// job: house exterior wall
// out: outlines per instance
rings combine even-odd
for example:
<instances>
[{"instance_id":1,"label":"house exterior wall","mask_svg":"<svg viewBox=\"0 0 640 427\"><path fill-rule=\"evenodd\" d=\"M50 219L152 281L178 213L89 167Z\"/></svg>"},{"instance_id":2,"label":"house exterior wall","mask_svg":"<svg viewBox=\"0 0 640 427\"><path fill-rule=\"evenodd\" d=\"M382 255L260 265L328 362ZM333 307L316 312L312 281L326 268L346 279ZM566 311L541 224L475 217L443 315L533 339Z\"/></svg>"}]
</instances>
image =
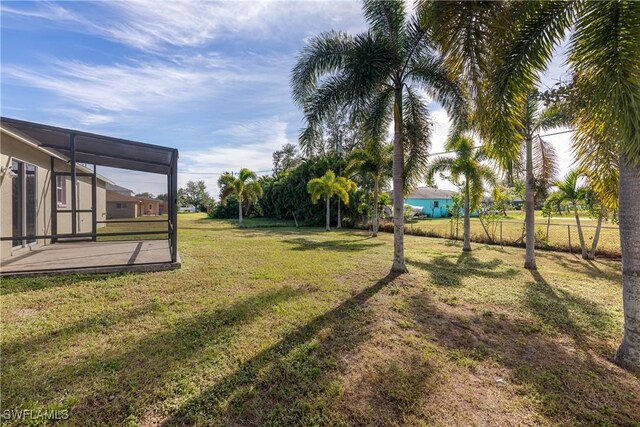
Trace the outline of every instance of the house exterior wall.
<instances>
[{"instance_id":1,"label":"house exterior wall","mask_svg":"<svg viewBox=\"0 0 640 427\"><path fill-rule=\"evenodd\" d=\"M55 197L55 189L51 189L51 156L1 131L0 136L0 165L7 168L7 172L0 175L0 236L7 237L12 235L12 179L8 171L11 169L12 159L36 166L36 192L37 196L36 211L36 230L38 235L47 235L53 233L51 221L52 217L51 197ZM79 177L78 184L78 209L91 209L91 177ZM104 181L98 179L96 189L97 221L104 220L106 216L106 193ZM71 233L71 213L57 213L57 233ZM23 252L29 248L12 248L12 241L2 241L0 245L0 259ZM78 232L91 232L91 213L78 213ZM55 166L57 172L70 172L70 166L59 159L55 159ZM70 177L66 180L67 190L67 207L58 209L71 209L70 201L71 193L71 182ZM30 246L50 244L50 239L39 239ZM98 228L105 225L98 223Z\"/></svg>"},{"instance_id":2,"label":"house exterior wall","mask_svg":"<svg viewBox=\"0 0 640 427\"><path fill-rule=\"evenodd\" d=\"M7 168L7 172L0 176L0 235L4 237L12 235L12 179L9 172L13 159L36 166L36 192L37 196L36 213L36 230L39 235L50 234L51 230L51 193L50 156L4 133L0 133L0 165ZM4 258L23 251L28 248L12 249L12 241L2 241L0 245L0 259ZM50 244L50 240L41 239L34 243L40 245Z\"/></svg>"},{"instance_id":3,"label":"house exterior wall","mask_svg":"<svg viewBox=\"0 0 640 427\"><path fill-rule=\"evenodd\" d=\"M144 200L140 202L140 210L141 216L156 216L160 214L160 202L152 200Z\"/></svg>"},{"instance_id":4,"label":"house exterior wall","mask_svg":"<svg viewBox=\"0 0 640 427\"><path fill-rule=\"evenodd\" d=\"M445 199L424 199L408 198L404 200L405 204L423 208L422 209L423 214L434 218L449 217L450 215L447 206L451 206L453 203L452 199L449 198ZM435 203L436 201L439 207L435 207Z\"/></svg>"},{"instance_id":5,"label":"house exterior wall","mask_svg":"<svg viewBox=\"0 0 640 427\"><path fill-rule=\"evenodd\" d=\"M86 210L92 208L91 177L81 176L77 176L77 210ZM96 217L97 221L103 221L107 218L106 203L106 183L97 178L96 193ZM72 232L72 213L57 212L57 233L62 234ZM92 230L92 214L88 212L77 213L77 233L90 233ZM68 175L65 180L66 188L67 201L66 205L58 205L59 210L71 210L71 179ZM70 165L62 161L56 160L55 167L56 172L71 172ZM104 227L106 224L97 223L97 228Z\"/></svg>"},{"instance_id":6,"label":"house exterior wall","mask_svg":"<svg viewBox=\"0 0 640 427\"><path fill-rule=\"evenodd\" d=\"M138 204L132 201L122 202L108 201L106 203L107 219L127 219L134 218L138 217Z\"/></svg>"}]
</instances>

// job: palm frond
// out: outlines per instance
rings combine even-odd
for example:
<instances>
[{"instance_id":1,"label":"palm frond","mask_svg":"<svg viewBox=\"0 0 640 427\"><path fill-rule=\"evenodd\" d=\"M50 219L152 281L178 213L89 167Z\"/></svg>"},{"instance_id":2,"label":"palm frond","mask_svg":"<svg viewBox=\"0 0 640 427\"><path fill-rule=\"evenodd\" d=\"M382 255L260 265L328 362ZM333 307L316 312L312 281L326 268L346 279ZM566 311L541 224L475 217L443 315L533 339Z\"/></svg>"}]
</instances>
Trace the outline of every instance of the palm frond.
<instances>
[{"instance_id":1,"label":"palm frond","mask_svg":"<svg viewBox=\"0 0 640 427\"><path fill-rule=\"evenodd\" d=\"M468 118L468 114L465 97L458 82L452 79L440 58L431 53L423 52L414 59L411 64L406 79L414 81L424 88L427 92L445 108L455 123L460 122L466 122Z\"/></svg>"},{"instance_id":2,"label":"palm frond","mask_svg":"<svg viewBox=\"0 0 640 427\"><path fill-rule=\"evenodd\" d=\"M422 179L426 173L429 159L429 153L431 146L431 141L432 125L427 107L416 93L408 86L403 102L403 143L405 155L404 172L404 191L408 192L416 186Z\"/></svg>"},{"instance_id":3,"label":"palm frond","mask_svg":"<svg viewBox=\"0 0 640 427\"><path fill-rule=\"evenodd\" d=\"M605 2L586 2L584 11L576 23L570 42L569 61L575 72L576 89L588 95L588 104L581 113L581 122L593 124L601 122L619 143L619 148L623 155L636 166L640 161L640 83L640 2L628 1L609 1Z\"/></svg>"},{"instance_id":4,"label":"palm frond","mask_svg":"<svg viewBox=\"0 0 640 427\"><path fill-rule=\"evenodd\" d=\"M557 175L559 171L558 160L558 156L554 146L538 136L533 139L533 160L534 176L536 180L540 182L546 187L550 185L557 179Z\"/></svg>"},{"instance_id":5,"label":"palm frond","mask_svg":"<svg viewBox=\"0 0 640 427\"><path fill-rule=\"evenodd\" d=\"M431 184L433 183L433 179L437 173L442 173L453 168L454 164L454 158L450 157L437 157L430 162L426 175L428 183Z\"/></svg>"},{"instance_id":6,"label":"palm frond","mask_svg":"<svg viewBox=\"0 0 640 427\"><path fill-rule=\"evenodd\" d=\"M379 35L383 36L397 45L402 41L398 39L404 34L403 30L405 19L405 11L404 2L400 0L388 0L384 1L374 0L364 0L363 5L363 14L373 32Z\"/></svg>"},{"instance_id":7,"label":"palm frond","mask_svg":"<svg viewBox=\"0 0 640 427\"><path fill-rule=\"evenodd\" d=\"M292 94L294 102L299 105L303 105L308 98L315 89L318 81L321 76L337 72L342 68L345 58L353 47L352 42L352 37L344 33L331 31L313 38L307 43L298 57L291 74L291 78Z\"/></svg>"}]
</instances>

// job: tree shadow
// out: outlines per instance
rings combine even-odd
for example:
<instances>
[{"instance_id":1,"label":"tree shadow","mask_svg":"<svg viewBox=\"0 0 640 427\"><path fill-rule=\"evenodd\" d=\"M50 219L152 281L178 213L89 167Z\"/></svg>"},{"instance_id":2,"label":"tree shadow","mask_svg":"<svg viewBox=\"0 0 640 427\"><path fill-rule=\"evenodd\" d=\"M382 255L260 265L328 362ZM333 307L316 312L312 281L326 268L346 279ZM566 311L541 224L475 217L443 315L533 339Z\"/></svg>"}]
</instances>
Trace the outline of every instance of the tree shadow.
<instances>
[{"instance_id":1,"label":"tree shadow","mask_svg":"<svg viewBox=\"0 0 640 427\"><path fill-rule=\"evenodd\" d=\"M602 338L611 338L606 335L608 331L615 329L616 321L611 314L601 309L598 305L587 299L564 290L550 285L537 270L529 270L534 280L527 285L523 298L523 305L530 309L531 313L550 331L567 334L573 337L577 346L587 348L595 344L587 338L593 334ZM614 349L609 347L601 350L613 353Z\"/></svg>"},{"instance_id":2,"label":"tree shadow","mask_svg":"<svg viewBox=\"0 0 640 427\"><path fill-rule=\"evenodd\" d=\"M344 363L345 356L369 337L372 313L365 303L384 287L395 280L397 275L391 273L319 317L285 335L281 340L244 362L233 372L182 405L174 416L164 421L163 425L183 425L206 424L216 420L225 425L311 425L345 423L344 413L332 410L331 402L321 403L317 400L340 398L340 385L334 378L334 374Z\"/></svg>"},{"instance_id":3,"label":"tree shadow","mask_svg":"<svg viewBox=\"0 0 640 427\"><path fill-rule=\"evenodd\" d=\"M17 363L17 359L40 352L47 351L67 341L77 334L88 333L101 333L110 327L122 322L131 322L140 317L154 312L157 305L152 302L143 306L125 310L119 309L115 311L106 312L102 312L94 316L75 322L63 327L44 334L29 337L18 341L8 342L2 342L1 351L3 358L3 362L8 364Z\"/></svg>"},{"instance_id":4,"label":"tree shadow","mask_svg":"<svg viewBox=\"0 0 640 427\"><path fill-rule=\"evenodd\" d=\"M640 406L637 399L640 394L640 384L632 374L615 366L609 358L612 354L606 346L592 347L573 347L562 334L553 336L533 327L527 319L504 316L487 316L462 307L453 308L435 301L423 293L412 298L410 312L419 332L427 335L450 354L461 355L472 364L481 364L481 367L468 368L473 376L490 374L492 367L497 367L503 382L499 383L493 378L483 378L480 384L483 390L493 387L507 387L507 393L528 396L534 405L532 409L548 423L556 425L606 425L635 426L640 422Z\"/></svg>"},{"instance_id":5,"label":"tree shadow","mask_svg":"<svg viewBox=\"0 0 640 427\"><path fill-rule=\"evenodd\" d=\"M462 252L455 261L451 261L452 255L446 255L438 256L427 262L409 258L406 260L409 265L419 268L430 273L432 281L435 285L445 287L458 287L462 286L464 277L472 276L497 279L507 279L520 273L516 268L498 269L503 265L503 261L497 258L490 261L482 261L476 258L470 252Z\"/></svg>"},{"instance_id":6,"label":"tree shadow","mask_svg":"<svg viewBox=\"0 0 640 427\"><path fill-rule=\"evenodd\" d=\"M326 250L341 252L350 252L363 251L375 247L384 245L384 242L377 242L373 241L369 243L364 243L362 242L374 239L370 237L364 237L358 236L362 238L356 240L350 239L351 240L339 239L318 241L302 237L284 240L283 242L292 245L291 250L298 251L303 251Z\"/></svg>"},{"instance_id":7,"label":"tree shadow","mask_svg":"<svg viewBox=\"0 0 640 427\"><path fill-rule=\"evenodd\" d=\"M43 372L23 372L23 376L32 375L47 379L30 385L29 399L45 404L59 398L61 386L65 389L91 390L84 399L72 404L70 412L74 420L107 420L110 425L122 425L131 414L142 405L157 397L173 371L197 358L200 351L210 345L223 346L236 335L239 327L250 322L275 305L310 292L307 288L297 290L285 286L279 290L262 292L228 306L205 312L144 337L127 350L122 351L122 344L107 346L108 351L92 353L81 358L75 363L66 364L53 372L44 365ZM73 333L86 332L93 322L89 320L71 326L60 332ZM16 375L13 379L3 376L3 385L10 389L19 388L23 380ZM145 313L134 311L114 320L122 322L133 321ZM34 346L39 351L48 351L40 346L46 339L38 338L27 344ZM8 347L15 355L20 344L16 343ZM7 406L19 403L4 400ZM100 384L99 389L88 384Z\"/></svg>"},{"instance_id":8,"label":"tree shadow","mask_svg":"<svg viewBox=\"0 0 640 427\"><path fill-rule=\"evenodd\" d=\"M40 290L45 289L60 287L72 286L79 283L95 283L104 282L115 277L132 274L136 273L126 273L122 273L81 275L55 275L28 277L2 278L0 281L0 295L6 295ZM137 273L138 274L146 274L144 273Z\"/></svg>"},{"instance_id":9,"label":"tree shadow","mask_svg":"<svg viewBox=\"0 0 640 427\"><path fill-rule=\"evenodd\" d=\"M537 254L538 257L550 260L556 263L565 269L572 272L589 276L602 278L608 281L621 282L621 269L618 263L608 263L596 260L585 260L576 254L558 253L547 251L539 251Z\"/></svg>"}]
</instances>

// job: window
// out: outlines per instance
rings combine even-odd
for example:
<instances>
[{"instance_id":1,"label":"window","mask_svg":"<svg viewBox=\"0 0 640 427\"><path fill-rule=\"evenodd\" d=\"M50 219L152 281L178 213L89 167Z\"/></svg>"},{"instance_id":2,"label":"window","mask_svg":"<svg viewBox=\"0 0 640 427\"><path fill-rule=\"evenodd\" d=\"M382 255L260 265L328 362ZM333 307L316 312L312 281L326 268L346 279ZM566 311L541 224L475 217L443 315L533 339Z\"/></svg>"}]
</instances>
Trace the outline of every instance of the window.
<instances>
[{"instance_id":1,"label":"window","mask_svg":"<svg viewBox=\"0 0 640 427\"><path fill-rule=\"evenodd\" d=\"M433 203L433 207L435 208L439 208L439 201L434 201Z\"/></svg>"},{"instance_id":2,"label":"window","mask_svg":"<svg viewBox=\"0 0 640 427\"><path fill-rule=\"evenodd\" d=\"M56 176L56 198L58 207L66 207L67 205L67 176Z\"/></svg>"},{"instance_id":3,"label":"window","mask_svg":"<svg viewBox=\"0 0 640 427\"><path fill-rule=\"evenodd\" d=\"M116 203L116 209L126 209L127 207L127 203Z\"/></svg>"}]
</instances>

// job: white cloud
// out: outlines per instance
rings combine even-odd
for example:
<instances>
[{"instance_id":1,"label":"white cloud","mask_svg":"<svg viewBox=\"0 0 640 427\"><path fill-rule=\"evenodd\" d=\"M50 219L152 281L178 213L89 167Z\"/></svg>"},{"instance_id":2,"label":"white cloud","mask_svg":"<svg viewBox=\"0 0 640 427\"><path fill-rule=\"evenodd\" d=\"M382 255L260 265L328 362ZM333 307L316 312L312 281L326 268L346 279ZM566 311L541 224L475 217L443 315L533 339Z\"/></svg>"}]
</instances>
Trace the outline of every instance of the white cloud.
<instances>
[{"instance_id":1,"label":"white cloud","mask_svg":"<svg viewBox=\"0 0 640 427\"><path fill-rule=\"evenodd\" d=\"M167 46L194 47L205 45L213 40L229 36L235 37L239 34L248 39L264 39L277 31L288 31L295 27L305 30L322 21L328 21L344 30L364 30L359 3L350 1L267 1L263 0L245 1L167 1L160 3L156 0L138 0L134 1L117 1L97 3L98 12L74 12L58 4L44 2L36 9L28 10L12 7L3 7L3 13L43 19L59 25L72 23L75 31L96 35L138 49L157 52ZM315 18L311 22L307 19L311 16ZM95 20L96 13L101 17Z\"/></svg>"},{"instance_id":2,"label":"white cloud","mask_svg":"<svg viewBox=\"0 0 640 427\"><path fill-rule=\"evenodd\" d=\"M83 62L54 60L41 71L33 67L6 65L1 69L4 82L47 90L56 95L57 112L85 125L103 124L116 121L118 117L133 112L171 111L180 103L209 98L232 88L254 83L269 83L274 81L274 73L278 71L269 68L270 57L265 58L265 64L256 61L246 65L225 60L216 55L197 54L190 56L180 55L147 62L132 61L107 65L88 64Z\"/></svg>"},{"instance_id":3,"label":"white cloud","mask_svg":"<svg viewBox=\"0 0 640 427\"><path fill-rule=\"evenodd\" d=\"M212 132L211 147L202 150L180 151L179 184L183 185L190 180L204 180L211 194L217 195L217 180L220 175L209 175L213 173L226 172L236 172L245 167L255 171L268 171L260 174L269 173L272 167L272 153L287 143L296 143L287 137L287 122L276 118L266 120L238 123L229 126Z\"/></svg>"}]
</instances>

